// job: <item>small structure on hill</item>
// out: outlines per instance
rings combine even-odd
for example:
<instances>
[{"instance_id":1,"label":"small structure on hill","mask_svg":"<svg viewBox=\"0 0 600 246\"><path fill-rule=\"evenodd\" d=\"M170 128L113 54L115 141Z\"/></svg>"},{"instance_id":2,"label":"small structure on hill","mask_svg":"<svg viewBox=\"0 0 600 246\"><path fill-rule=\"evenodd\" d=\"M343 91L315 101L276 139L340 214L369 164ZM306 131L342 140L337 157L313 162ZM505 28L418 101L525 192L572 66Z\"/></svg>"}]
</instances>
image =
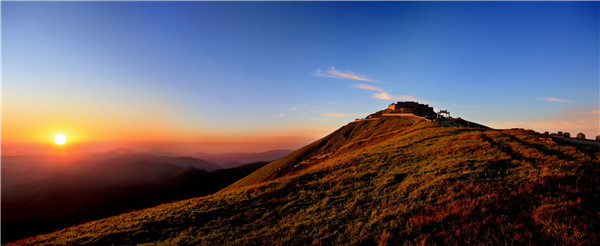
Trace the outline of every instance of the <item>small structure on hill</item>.
<instances>
[{"instance_id":1,"label":"small structure on hill","mask_svg":"<svg viewBox=\"0 0 600 246\"><path fill-rule=\"evenodd\" d=\"M451 119L450 112L447 110L439 110L437 116L438 114L438 119L442 119L444 118Z\"/></svg>"},{"instance_id":2,"label":"small structure on hill","mask_svg":"<svg viewBox=\"0 0 600 246\"><path fill-rule=\"evenodd\" d=\"M430 108L428 104L421 104L417 102L411 101L398 101L398 102L390 104L388 107L388 109L396 110L409 109L420 109L433 111L433 109L431 106Z\"/></svg>"},{"instance_id":3,"label":"small structure on hill","mask_svg":"<svg viewBox=\"0 0 600 246\"><path fill-rule=\"evenodd\" d=\"M563 132L561 131L559 131L557 132L558 136L563 136Z\"/></svg>"},{"instance_id":4,"label":"small structure on hill","mask_svg":"<svg viewBox=\"0 0 600 246\"><path fill-rule=\"evenodd\" d=\"M416 116L420 116L433 119L437 116L432 106L431 108L428 104L421 104L417 102L411 101L400 101L390 104L387 108L393 111L390 113L411 113Z\"/></svg>"},{"instance_id":5,"label":"small structure on hill","mask_svg":"<svg viewBox=\"0 0 600 246\"><path fill-rule=\"evenodd\" d=\"M595 141L599 141L600 143L600 135L597 135L595 139Z\"/></svg>"},{"instance_id":6,"label":"small structure on hill","mask_svg":"<svg viewBox=\"0 0 600 246\"><path fill-rule=\"evenodd\" d=\"M563 135L563 137L568 138L570 138L570 133L568 132L564 132Z\"/></svg>"},{"instance_id":7,"label":"small structure on hill","mask_svg":"<svg viewBox=\"0 0 600 246\"><path fill-rule=\"evenodd\" d=\"M580 132L578 133L576 138L579 139L585 139L585 135L582 133Z\"/></svg>"},{"instance_id":8,"label":"small structure on hill","mask_svg":"<svg viewBox=\"0 0 600 246\"><path fill-rule=\"evenodd\" d=\"M439 110L439 112L434 111L434 109L427 104L423 104L412 101L398 101L389 105L386 109L378 111L369 115L365 118L355 119L355 122L371 121L385 119L383 118L398 117L409 117L431 122L438 122L440 126L449 127L463 127L488 128L486 126L464 120L460 117L456 118L451 118L449 110Z\"/></svg>"}]
</instances>

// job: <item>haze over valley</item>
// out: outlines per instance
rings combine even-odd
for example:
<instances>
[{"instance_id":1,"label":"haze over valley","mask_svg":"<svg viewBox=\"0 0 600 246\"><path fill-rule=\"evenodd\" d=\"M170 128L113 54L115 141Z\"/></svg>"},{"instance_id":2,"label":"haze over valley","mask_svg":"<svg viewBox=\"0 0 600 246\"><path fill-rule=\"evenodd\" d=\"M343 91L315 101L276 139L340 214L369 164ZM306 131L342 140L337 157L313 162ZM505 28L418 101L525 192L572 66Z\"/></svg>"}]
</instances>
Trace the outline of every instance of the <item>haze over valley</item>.
<instances>
[{"instance_id":1,"label":"haze over valley","mask_svg":"<svg viewBox=\"0 0 600 246\"><path fill-rule=\"evenodd\" d=\"M158 156L146 153L135 153L121 149L109 152L83 155L73 158L61 156L2 156L2 214L3 242L7 242L27 236L31 236L87 221L172 201L200 196L216 192L261 167L270 161L277 159L290 152L283 150L260 153L240 153L214 155L222 160L219 164L191 157L178 157Z\"/></svg>"}]
</instances>

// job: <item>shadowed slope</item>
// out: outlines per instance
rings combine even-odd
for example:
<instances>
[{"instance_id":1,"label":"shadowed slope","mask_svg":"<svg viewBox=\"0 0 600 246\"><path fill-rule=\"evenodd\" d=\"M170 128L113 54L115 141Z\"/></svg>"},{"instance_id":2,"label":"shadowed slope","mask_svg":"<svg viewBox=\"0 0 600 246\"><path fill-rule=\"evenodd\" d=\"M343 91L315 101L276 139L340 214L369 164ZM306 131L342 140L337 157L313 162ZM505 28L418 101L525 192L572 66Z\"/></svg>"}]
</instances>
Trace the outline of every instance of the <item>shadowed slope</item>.
<instances>
[{"instance_id":1,"label":"shadowed slope","mask_svg":"<svg viewBox=\"0 0 600 246\"><path fill-rule=\"evenodd\" d=\"M539 140L539 134L520 130L499 131L486 129L446 128L423 122L409 127L384 139L377 138L336 153L301 170L264 175L272 180L222 192L208 196L159 206L80 225L54 233L27 239L17 243L27 245L50 244L122 244L145 243L219 245L251 245L276 244L284 245L357 244L401 245L408 244L541 244L577 244L590 245L599 243L600 212L597 206L600 202L600 152L593 150L583 151L572 146ZM357 128L340 130L324 139L344 136L347 141L331 148L322 140L305 148L320 150L338 149L352 141L373 137L384 132L375 133ZM298 161L303 151L288 157ZM362 128L374 125L361 123Z\"/></svg>"},{"instance_id":2,"label":"shadowed slope","mask_svg":"<svg viewBox=\"0 0 600 246\"><path fill-rule=\"evenodd\" d=\"M162 203L206 195L216 192L265 165L265 162L252 163L229 169L220 169L210 172L192 167L183 167L171 164L161 164L144 161L129 163L108 163L90 167L87 173L71 173L65 172L45 180L27 183L7 188L2 186L2 242L7 242L79 224L83 222L94 220L134 210L155 206Z\"/></svg>"}]
</instances>

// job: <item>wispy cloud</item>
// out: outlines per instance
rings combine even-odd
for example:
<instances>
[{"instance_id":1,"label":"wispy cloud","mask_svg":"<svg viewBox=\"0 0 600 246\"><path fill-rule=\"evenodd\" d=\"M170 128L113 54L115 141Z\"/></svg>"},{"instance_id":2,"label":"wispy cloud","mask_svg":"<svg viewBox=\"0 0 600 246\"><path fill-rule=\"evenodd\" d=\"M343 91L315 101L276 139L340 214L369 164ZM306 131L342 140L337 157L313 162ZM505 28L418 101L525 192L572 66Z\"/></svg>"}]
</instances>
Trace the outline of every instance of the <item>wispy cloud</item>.
<instances>
[{"instance_id":1,"label":"wispy cloud","mask_svg":"<svg viewBox=\"0 0 600 246\"><path fill-rule=\"evenodd\" d=\"M373 97L378 99L387 100L395 100L393 96L386 92L380 92L382 93L377 93L373 94Z\"/></svg>"},{"instance_id":2,"label":"wispy cloud","mask_svg":"<svg viewBox=\"0 0 600 246\"><path fill-rule=\"evenodd\" d=\"M378 99L392 101L396 100L397 101L417 101L422 102L426 101L422 99L417 97L406 95L392 95L386 92L382 89L378 87L370 85L364 84L360 84L353 86L360 89L361 89L379 92L373 94L372 97Z\"/></svg>"},{"instance_id":3,"label":"wispy cloud","mask_svg":"<svg viewBox=\"0 0 600 246\"><path fill-rule=\"evenodd\" d=\"M296 111L298 109L296 108L291 108L288 110L292 111Z\"/></svg>"},{"instance_id":4,"label":"wispy cloud","mask_svg":"<svg viewBox=\"0 0 600 246\"><path fill-rule=\"evenodd\" d=\"M353 86L359 89L374 91L378 93L371 94L373 98L384 100L413 101L425 102L425 100L417 97L406 95L393 95L388 93L379 87L367 84L358 84ZM318 77L326 77L333 78L348 79L369 82L377 82L365 76L356 74L351 71L338 71L335 67L331 67L330 69L324 72L318 68L313 74L313 76Z\"/></svg>"},{"instance_id":5,"label":"wispy cloud","mask_svg":"<svg viewBox=\"0 0 600 246\"><path fill-rule=\"evenodd\" d=\"M355 85L355 87L360 89L376 91L381 92L383 92L384 91L380 88L375 86L364 84L357 84L359 85Z\"/></svg>"},{"instance_id":6,"label":"wispy cloud","mask_svg":"<svg viewBox=\"0 0 600 246\"><path fill-rule=\"evenodd\" d=\"M331 78L346 79L363 81L370 82L375 82L375 81L363 75L359 75L354 73L353 72L348 70L346 71L340 71L336 69L336 68L332 66L328 70L324 72L320 69L317 69L312 75L316 77L326 77Z\"/></svg>"},{"instance_id":7,"label":"wispy cloud","mask_svg":"<svg viewBox=\"0 0 600 246\"><path fill-rule=\"evenodd\" d=\"M543 98L543 100L551 102L572 102L569 100L564 99L549 97L545 97L547 98Z\"/></svg>"},{"instance_id":8,"label":"wispy cloud","mask_svg":"<svg viewBox=\"0 0 600 246\"><path fill-rule=\"evenodd\" d=\"M364 114L356 113L329 113L327 114L321 114L322 116L335 117L344 117L353 116L362 115Z\"/></svg>"},{"instance_id":9,"label":"wispy cloud","mask_svg":"<svg viewBox=\"0 0 600 246\"><path fill-rule=\"evenodd\" d=\"M401 101L409 101L426 102L425 100L414 96L404 95L392 95L385 92L380 92L382 93L377 93L372 96L375 98L384 100Z\"/></svg>"},{"instance_id":10,"label":"wispy cloud","mask_svg":"<svg viewBox=\"0 0 600 246\"><path fill-rule=\"evenodd\" d=\"M335 67L331 67L328 71L330 74L344 78L355 80L371 82L375 82L374 81L364 76L359 75L352 73L354 72L348 71L342 72L335 69Z\"/></svg>"}]
</instances>

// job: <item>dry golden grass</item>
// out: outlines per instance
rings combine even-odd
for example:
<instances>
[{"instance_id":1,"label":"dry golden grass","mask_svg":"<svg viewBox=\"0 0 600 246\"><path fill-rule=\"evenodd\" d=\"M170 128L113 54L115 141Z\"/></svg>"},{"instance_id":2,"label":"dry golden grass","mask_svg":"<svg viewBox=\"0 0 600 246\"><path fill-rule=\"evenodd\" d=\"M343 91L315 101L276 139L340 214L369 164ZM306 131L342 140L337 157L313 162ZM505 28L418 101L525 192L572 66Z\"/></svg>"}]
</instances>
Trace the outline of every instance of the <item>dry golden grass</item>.
<instances>
[{"instance_id":1,"label":"dry golden grass","mask_svg":"<svg viewBox=\"0 0 600 246\"><path fill-rule=\"evenodd\" d=\"M16 242L23 245L88 244L126 244L267 245L425 245L438 244L469 245L532 244L599 245L600 211L600 151L541 141L537 134L521 130L498 131L489 129L443 128L431 123L396 122L368 121L348 125L329 136L267 166L235 186L214 195L172 203L96 221ZM293 167L303 159L337 150L326 158L317 158L303 166ZM344 145L394 131L400 131L340 149Z\"/></svg>"}]
</instances>

